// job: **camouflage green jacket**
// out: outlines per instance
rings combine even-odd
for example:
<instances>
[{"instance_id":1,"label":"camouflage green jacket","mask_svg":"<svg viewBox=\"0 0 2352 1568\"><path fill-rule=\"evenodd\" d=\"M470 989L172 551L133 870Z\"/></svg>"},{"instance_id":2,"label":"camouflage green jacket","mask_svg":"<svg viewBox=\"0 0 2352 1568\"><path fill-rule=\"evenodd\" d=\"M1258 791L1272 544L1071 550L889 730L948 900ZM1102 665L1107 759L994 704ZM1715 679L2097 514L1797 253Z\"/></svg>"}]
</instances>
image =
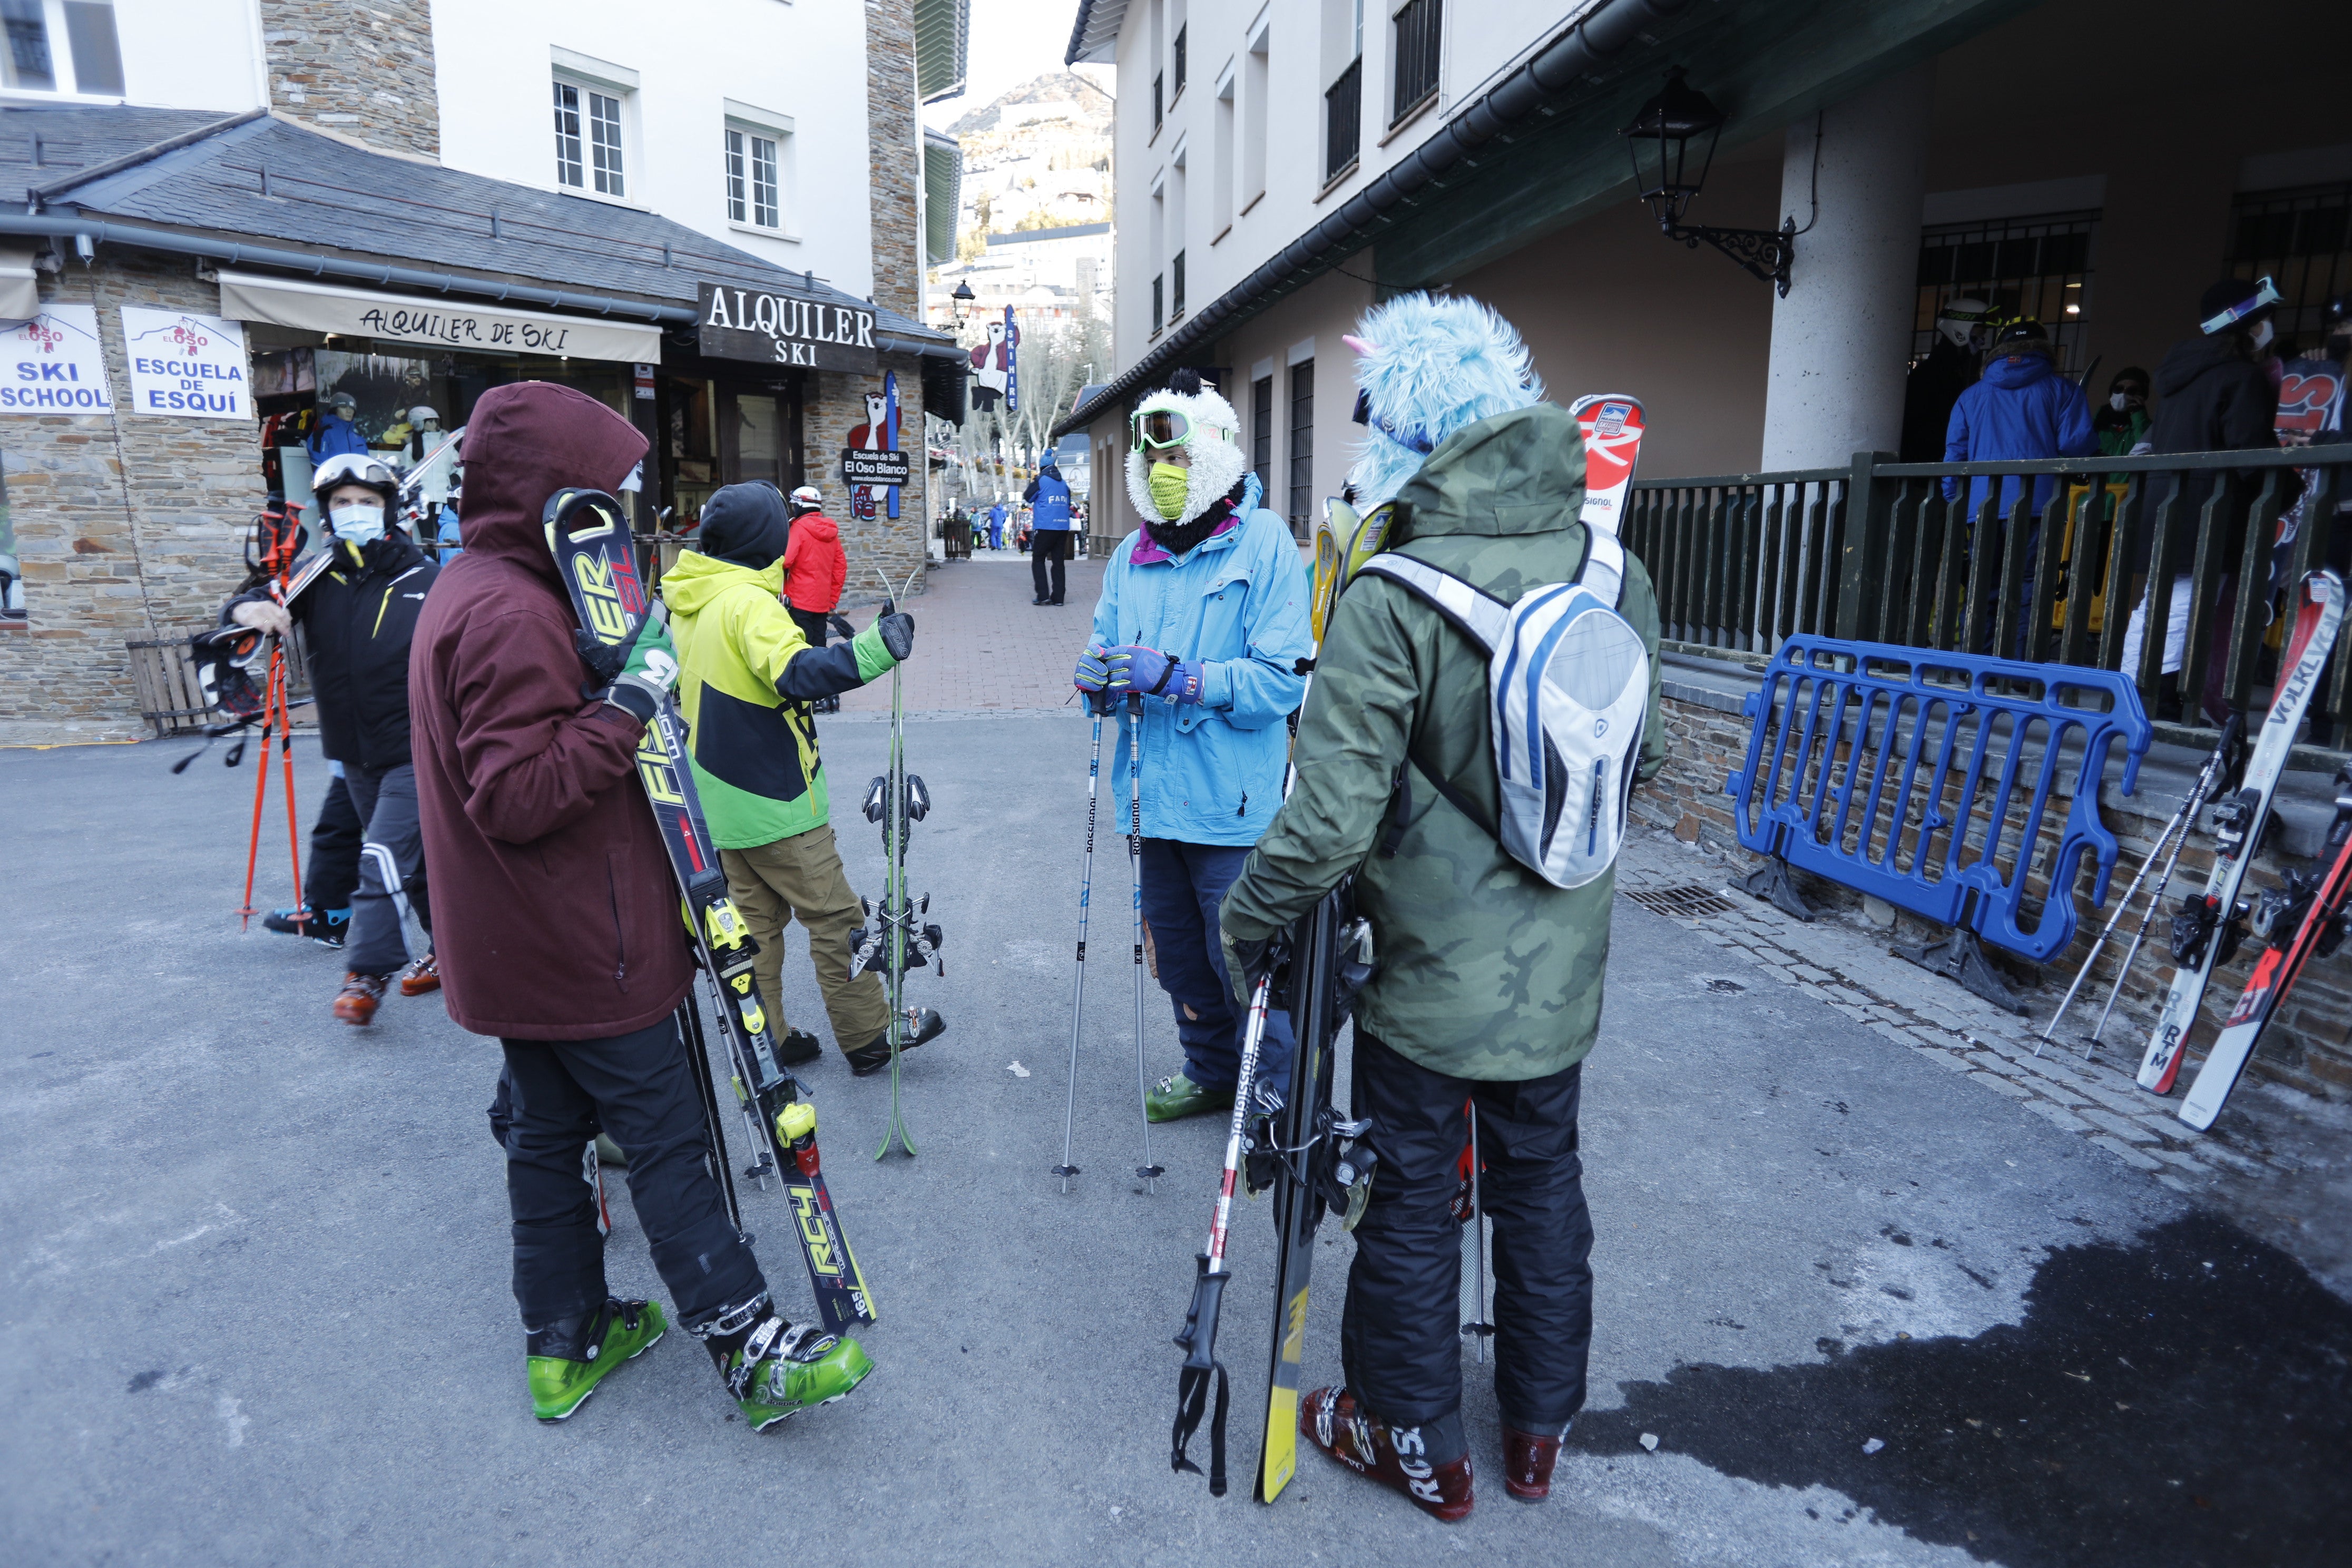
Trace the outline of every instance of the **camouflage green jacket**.
<instances>
[{"instance_id":1,"label":"camouflage green jacket","mask_svg":"<svg viewBox=\"0 0 2352 1568\"><path fill-rule=\"evenodd\" d=\"M1444 798L1420 773L1446 780L1495 821L1500 795L1486 711L1487 668L1484 653L1407 588L1381 577L1360 576L1347 587L1328 627L1297 739L1297 781L1223 902L1222 927L1239 940L1262 939L1301 915L1348 871L1356 869L1358 907L1373 923L1380 968L1354 1006L1361 1027L1429 1069L1475 1080L1524 1081L1566 1069L1591 1051L1600 1019L1614 874L1569 891L1554 888L1510 858L1493 837ZM1441 445L1400 495L1387 545L1448 571L1508 603L1533 587L1573 577L1587 552L1580 510L1585 459L1576 424L1559 406L1545 404L1473 425ZM1665 761L1667 742L1659 710L1658 610L1647 573L1630 555L1622 610L1649 647L1653 672L1639 779L1652 778ZM1394 858L1381 855L1400 764L1409 754L1410 811Z\"/></svg>"}]
</instances>

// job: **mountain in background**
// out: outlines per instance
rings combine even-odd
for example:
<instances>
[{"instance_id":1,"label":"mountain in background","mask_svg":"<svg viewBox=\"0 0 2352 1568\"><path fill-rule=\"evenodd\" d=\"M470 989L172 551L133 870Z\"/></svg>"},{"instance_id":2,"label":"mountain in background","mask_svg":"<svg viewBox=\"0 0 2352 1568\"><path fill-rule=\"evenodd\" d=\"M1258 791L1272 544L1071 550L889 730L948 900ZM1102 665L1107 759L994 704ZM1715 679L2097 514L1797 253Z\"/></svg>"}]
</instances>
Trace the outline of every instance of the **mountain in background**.
<instances>
[{"instance_id":1,"label":"mountain in background","mask_svg":"<svg viewBox=\"0 0 2352 1568\"><path fill-rule=\"evenodd\" d=\"M1114 100L1098 86L1072 71L1043 73L963 115L949 129L961 146L963 174L958 226L958 256L970 260L984 251L987 234L1108 222L1111 210L1111 163Z\"/></svg>"}]
</instances>

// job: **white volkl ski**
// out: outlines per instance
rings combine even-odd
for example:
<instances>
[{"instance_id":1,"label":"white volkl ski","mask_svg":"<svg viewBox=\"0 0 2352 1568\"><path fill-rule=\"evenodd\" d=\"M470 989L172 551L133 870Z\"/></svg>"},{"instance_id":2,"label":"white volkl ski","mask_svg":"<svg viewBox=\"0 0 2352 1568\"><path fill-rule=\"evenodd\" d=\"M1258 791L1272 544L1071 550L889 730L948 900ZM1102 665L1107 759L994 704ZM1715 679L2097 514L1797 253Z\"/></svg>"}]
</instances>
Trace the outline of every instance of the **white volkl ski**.
<instances>
[{"instance_id":1,"label":"white volkl ski","mask_svg":"<svg viewBox=\"0 0 2352 1568\"><path fill-rule=\"evenodd\" d=\"M2268 818L2275 786L2286 763L2303 717L2326 668L2344 615L2345 587L2335 573L2324 570L2311 573L2301 587L2281 669L2284 674L2244 772L2242 788L2212 808L2217 854L2203 894L2187 900L2175 921L2173 942L2176 974L2145 1053L2137 1082L2156 1094L2169 1094L2212 971L2236 947L2239 889Z\"/></svg>"}]
</instances>

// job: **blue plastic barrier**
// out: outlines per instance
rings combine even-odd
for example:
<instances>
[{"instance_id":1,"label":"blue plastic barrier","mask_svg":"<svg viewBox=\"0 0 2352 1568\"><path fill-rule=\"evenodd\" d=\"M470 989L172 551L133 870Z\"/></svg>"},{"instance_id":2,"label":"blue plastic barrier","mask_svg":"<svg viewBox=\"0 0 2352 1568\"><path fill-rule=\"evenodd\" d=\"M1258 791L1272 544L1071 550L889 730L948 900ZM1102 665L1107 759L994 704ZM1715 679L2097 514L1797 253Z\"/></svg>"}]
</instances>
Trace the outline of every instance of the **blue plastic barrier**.
<instances>
[{"instance_id":1,"label":"blue plastic barrier","mask_svg":"<svg viewBox=\"0 0 2352 1568\"><path fill-rule=\"evenodd\" d=\"M2114 672L1799 635L1784 643L1744 710L1753 722L1744 766L1727 780L1741 845L1947 926L1963 929L2032 961L2047 961L2065 950L2079 923L2073 890L2085 852L2097 856L2093 902L2103 905L2119 846L2098 815L2099 785L2117 742L2126 749L2120 792L2130 795L2153 732L2131 681ZM2049 890L2033 930L2020 921L2053 787L2063 768L2073 771L2073 792L2062 834L2043 868ZM2025 683L2040 696L2003 693L1995 683Z\"/></svg>"}]
</instances>

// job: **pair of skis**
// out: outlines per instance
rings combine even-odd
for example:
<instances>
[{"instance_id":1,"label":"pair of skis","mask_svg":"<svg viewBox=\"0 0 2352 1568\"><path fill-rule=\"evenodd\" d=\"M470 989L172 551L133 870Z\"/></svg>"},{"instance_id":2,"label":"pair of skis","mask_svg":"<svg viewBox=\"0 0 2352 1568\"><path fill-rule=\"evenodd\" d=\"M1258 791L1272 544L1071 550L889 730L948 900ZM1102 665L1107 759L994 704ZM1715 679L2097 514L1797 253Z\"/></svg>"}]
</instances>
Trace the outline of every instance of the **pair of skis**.
<instances>
[{"instance_id":1,"label":"pair of skis","mask_svg":"<svg viewBox=\"0 0 2352 1568\"><path fill-rule=\"evenodd\" d=\"M1050 1172L1060 1178L1066 1194L1071 1178L1082 1173L1074 1162L1076 1083L1083 1023L1083 1001L1104 719L1112 711L1112 695L1108 690L1087 697L1093 729L1087 782L1087 809L1073 994L1073 1014L1066 1096L1064 1162ZM1144 924L1141 910L1140 744L1142 715L1140 695L1129 693L1129 723L1128 745L1130 811L1128 841L1132 885L1134 1009L1138 1100L1142 1112L1143 1163L1134 1171L1152 1194L1164 1168L1156 1163L1151 1152L1144 1041L1145 1012Z\"/></svg>"},{"instance_id":2,"label":"pair of skis","mask_svg":"<svg viewBox=\"0 0 2352 1568\"><path fill-rule=\"evenodd\" d=\"M825 1331L836 1333L877 1320L869 1290L835 1212L817 1154L814 1108L801 1101L802 1085L776 1057L774 1039L752 971L753 942L728 891L726 878L698 800L683 722L673 698L665 695L639 740L635 768L682 894L682 911L701 968L716 992L714 1007L733 1069L735 1092L761 1153L750 1170L764 1188L767 1173L777 1172L794 1215L794 1229ZM549 498L542 515L545 536L580 624L582 652L606 679L618 672L654 608L639 577L632 538L617 500L599 490L565 489ZM679 1018L711 1136L714 1165L731 1222L747 1245L700 1010L689 995Z\"/></svg>"},{"instance_id":3,"label":"pair of skis","mask_svg":"<svg viewBox=\"0 0 2352 1568\"><path fill-rule=\"evenodd\" d=\"M2213 808L2217 853L2203 892L2186 900L2174 923L2173 950L2178 967L2137 1074L2138 1086L2160 1096L2171 1092L2212 971L2234 955L2249 908L2239 897L2247 870L2269 822L2275 791L2304 716L2323 676L2345 616L2345 585L2334 572L2310 573L2296 594L2294 619L2281 662L2282 679L2245 769L2241 787ZM2291 941L2264 953L2179 1110L2180 1119L2201 1131L2210 1127L2236 1083L2276 1007L2311 957L2332 950L2340 934L2347 874L2347 802L2341 800L2328 845L2336 862L2317 879L2291 879L2288 900L2272 902L2261 916L2260 935L2283 928L2292 909L2307 905Z\"/></svg>"}]
</instances>

